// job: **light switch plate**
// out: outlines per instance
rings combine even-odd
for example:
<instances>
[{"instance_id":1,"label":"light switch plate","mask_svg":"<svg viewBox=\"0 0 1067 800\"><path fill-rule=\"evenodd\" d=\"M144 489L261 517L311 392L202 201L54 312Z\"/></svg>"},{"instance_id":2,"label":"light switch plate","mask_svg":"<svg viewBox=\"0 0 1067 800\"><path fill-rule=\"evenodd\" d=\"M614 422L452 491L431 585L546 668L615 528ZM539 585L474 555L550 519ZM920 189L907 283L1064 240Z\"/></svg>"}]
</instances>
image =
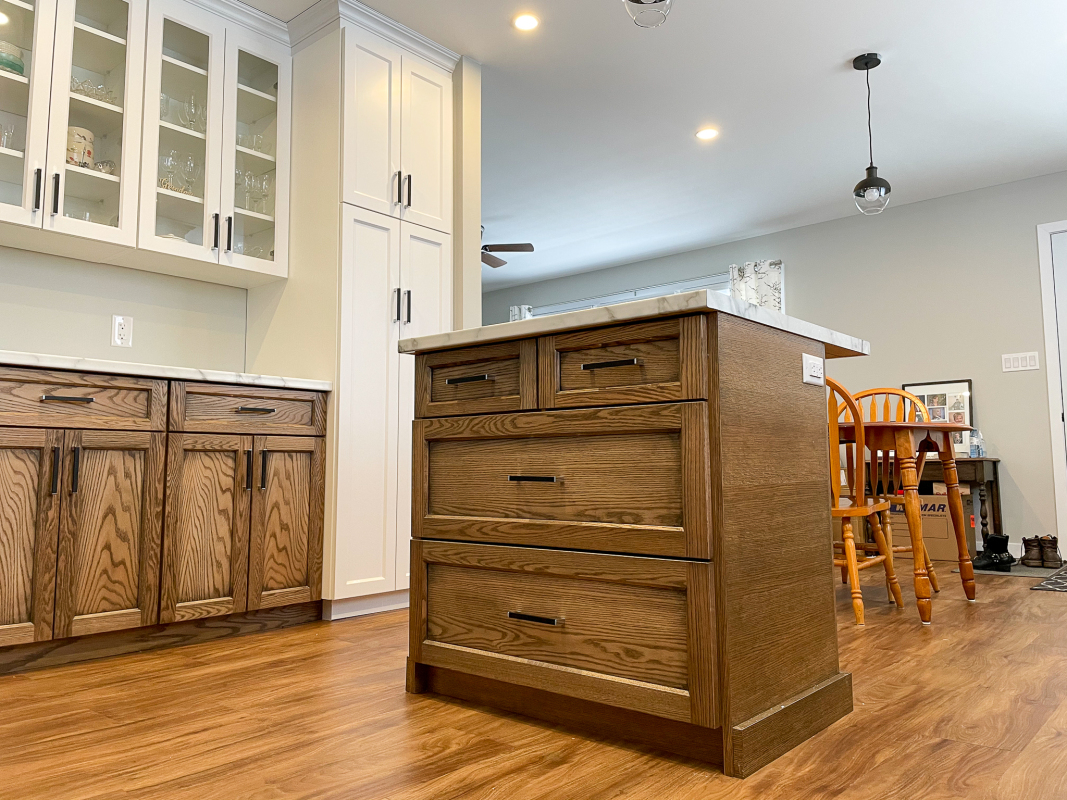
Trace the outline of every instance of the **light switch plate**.
<instances>
[{"instance_id":1,"label":"light switch plate","mask_svg":"<svg viewBox=\"0 0 1067 800\"><path fill-rule=\"evenodd\" d=\"M119 347L132 347L133 325L133 318L128 316L113 315L112 334L111 345Z\"/></svg>"},{"instance_id":2,"label":"light switch plate","mask_svg":"<svg viewBox=\"0 0 1067 800\"><path fill-rule=\"evenodd\" d=\"M1033 352L1009 354L1002 355L1002 372L1008 372L1035 370L1039 370L1039 356L1037 351Z\"/></svg>"},{"instance_id":3,"label":"light switch plate","mask_svg":"<svg viewBox=\"0 0 1067 800\"><path fill-rule=\"evenodd\" d=\"M824 370L824 360L816 356L802 353L803 383L821 386L825 385Z\"/></svg>"}]
</instances>

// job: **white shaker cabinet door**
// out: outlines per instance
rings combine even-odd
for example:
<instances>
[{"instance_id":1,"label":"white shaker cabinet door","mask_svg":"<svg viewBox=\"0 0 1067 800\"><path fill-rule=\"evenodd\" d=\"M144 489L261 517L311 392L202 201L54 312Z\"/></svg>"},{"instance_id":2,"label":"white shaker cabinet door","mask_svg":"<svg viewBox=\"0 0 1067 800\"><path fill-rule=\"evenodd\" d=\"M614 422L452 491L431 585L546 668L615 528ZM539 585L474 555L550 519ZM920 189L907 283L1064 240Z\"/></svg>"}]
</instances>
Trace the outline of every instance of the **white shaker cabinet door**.
<instances>
[{"instance_id":1,"label":"white shaker cabinet door","mask_svg":"<svg viewBox=\"0 0 1067 800\"><path fill-rule=\"evenodd\" d=\"M344 30L343 133L343 172L342 201L380 213L400 217L401 168L401 77L402 51L394 45L354 25Z\"/></svg>"},{"instance_id":2,"label":"white shaker cabinet door","mask_svg":"<svg viewBox=\"0 0 1067 800\"><path fill-rule=\"evenodd\" d=\"M397 459L399 362L398 343L400 326L397 311L401 259L400 222L394 218L346 205L342 206L342 255L339 310L340 320L338 380L331 401L335 406L334 524L333 599L375 594L394 590L397 531Z\"/></svg>"},{"instance_id":3,"label":"white shaker cabinet door","mask_svg":"<svg viewBox=\"0 0 1067 800\"><path fill-rule=\"evenodd\" d=\"M413 55L405 54L403 58L402 85L401 145L403 181L403 202L402 219L446 233L452 232L453 199L453 94L451 74Z\"/></svg>"},{"instance_id":4,"label":"white shaker cabinet door","mask_svg":"<svg viewBox=\"0 0 1067 800\"><path fill-rule=\"evenodd\" d=\"M452 253L450 236L438 231L403 222L401 226L401 310L400 339L432 335L452 330ZM396 589L409 589L410 573L412 426L414 418L415 356L404 354L400 356L400 390L398 502L396 561Z\"/></svg>"}]
</instances>

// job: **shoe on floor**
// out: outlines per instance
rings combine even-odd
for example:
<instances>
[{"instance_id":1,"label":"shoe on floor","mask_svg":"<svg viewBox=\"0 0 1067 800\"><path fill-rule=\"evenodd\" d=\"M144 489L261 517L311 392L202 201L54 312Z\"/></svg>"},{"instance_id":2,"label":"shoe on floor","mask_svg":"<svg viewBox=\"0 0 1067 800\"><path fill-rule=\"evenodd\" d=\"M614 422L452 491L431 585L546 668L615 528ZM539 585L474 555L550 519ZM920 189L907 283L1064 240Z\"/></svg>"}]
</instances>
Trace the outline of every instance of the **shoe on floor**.
<instances>
[{"instance_id":1,"label":"shoe on floor","mask_svg":"<svg viewBox=\"0 0 1067 800\"><path fill-rule=\"evenodd\" d=\"M1040 537L1035 536L1031 538L1023 538L1022 543L1023 543L1024 553L1022 557L1023 566L1039 568L1044 565L1042 542Z\"/></svg>"},{"instance_id":2,"label":"shoe on floor","mask_svg":"<svg viewBox=\"0 0 1067 800\"><path fill-rule=\"evenodd\" d=\"M1043 536L1040 541L1042 564L1045 568L1053 568L1057 569L1063 567L1063 561L1058 549L1058 537Z\"/></svg>"}]
</instances>

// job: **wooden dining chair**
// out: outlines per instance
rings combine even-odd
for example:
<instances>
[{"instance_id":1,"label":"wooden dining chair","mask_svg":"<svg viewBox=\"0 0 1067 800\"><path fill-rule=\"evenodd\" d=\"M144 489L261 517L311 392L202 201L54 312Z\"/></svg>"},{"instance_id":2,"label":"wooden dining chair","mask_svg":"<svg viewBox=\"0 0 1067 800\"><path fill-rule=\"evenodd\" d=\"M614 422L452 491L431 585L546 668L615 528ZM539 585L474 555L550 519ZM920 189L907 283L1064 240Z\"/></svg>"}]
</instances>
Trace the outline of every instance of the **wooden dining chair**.
<instances>
[{"instance_id":1,"label":"wooden dining chair","mask_svg":"<svg viewBox=\"0 0 1067 800\"><path fill-rule=\"evenodd\" d=\"M864 625L864 610L859 577L859 571L882 563L891 597L898 607L903 607L903 600L893 563L892 535L889 518L890 500L867 497L867 471L862 413L853 397L836 381L826 377L828 391L828 415L831 477L831 516L841 519L842 541L834 544L834 566L841 568L850 586L853 609L857 625ZM869 521L875 541L876 554L871 555L866 545L857 549L852 519L863 519ZM854 434L849 441L841 442L841 423L853 425ZM841 484L842 469L845 477L845 488ZM842 450L845 456L842 468Z\"/></svg>"},{"instance_id":2,"label":"wooden dining chair","mask_svg":"<svg viewBox=\"0 0 1067 800\"><path fill-rule=\"evenodd\" d=\"M876 388L862 391L853 395L865 422L878 421L930 421L930 414L924 403L915 394L894 388ZM893 451L871 451L869 476L872 495L879 499L900 502L896 497L895 491L901 486L900 469ZM928 553L924 550L924 559L932 589L936 592L940 591L938 579ZM913 545L894 545L891 537L888 542L894 553L913 553ZM921 479L927 452L919 452L917 460L917 472ZM876 552L876 546L864 543L862 549Z\"/></svg>"}]
</instances>

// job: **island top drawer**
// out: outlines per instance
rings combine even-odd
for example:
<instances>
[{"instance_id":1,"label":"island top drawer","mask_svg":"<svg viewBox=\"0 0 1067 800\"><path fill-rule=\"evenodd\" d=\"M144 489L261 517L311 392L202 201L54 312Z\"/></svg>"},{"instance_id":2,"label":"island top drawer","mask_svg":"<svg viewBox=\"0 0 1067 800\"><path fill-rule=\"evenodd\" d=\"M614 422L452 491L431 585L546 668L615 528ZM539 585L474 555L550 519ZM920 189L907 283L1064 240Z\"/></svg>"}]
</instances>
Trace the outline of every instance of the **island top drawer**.
<instances>
[{"instance_id":1,"label":"island top drawer","mask_svg":"<svg viewBox=\"0 0 1067 800\"><path fill-rule=\"evenodd\" d=\"M711 684L690 685L690 651L713 652L711 608L701 609L698 597L710 595L711 565L673 560L447 542L419 541L413 545L413 623L412 642L416 660L535 686L542 680L551 691L581 696L611 693L644 711L691 720L691 691L701 703L710 703ZM625 679L602 684L608 678Z\"/></svg>"},{"instance_id":2,"label":"island top drawer","mask_svg":"<svg viewBox=\"0 0 1067 800\"><path fill-rule=\"evenodd\" d=\"M416 357L416 417L428 417L506 412L537 408L537 375L536 340L531 339L424 354Z\"/></svg>"},{"instance_id":3,"label":"island top drawer","mask_svg":"<svg viewBox=\"0 0 1067 800\"><path fill-rule=\"evenodd\" d=\"M709 523L708 423L706 403L693 403L454 418L416 421L414 431L413 537L432 538L570 548L622 553L699 558L710 558Z\"/></svg>"},{"instance_id":4,"label":"island top drawer","mask_svg":"<svg viewBox=\"0 0 1067 800\"><path fill-rule=\"evenodd\" d=\"M538 344L540 407L545 408L580 407L700 399L707 399L707 320L702 314L686 317L631 324L541 337Z\"/></svg>"},{"instance_id":5,"label":"island top drawer","mask_svg":"<svg viewBox=\"0 0 1067 800\"><path fill-rule=\"evenodd\" d=\"M20 368L0 367L0 425L127 430L166 430L167 382L142 378Z\"/></svg>"},{"instance_id":6,"label":"island top drawer","mask_svg":"<svg viewBox=\"0 0 1067 800\"><path fill-rule=\"evenodd\" d=\"M170 411L170 427L171 431L319 436L325 434L325 396L318 392L182 382L173 382L171 388Z\"/></svg>"}]
</instances>

